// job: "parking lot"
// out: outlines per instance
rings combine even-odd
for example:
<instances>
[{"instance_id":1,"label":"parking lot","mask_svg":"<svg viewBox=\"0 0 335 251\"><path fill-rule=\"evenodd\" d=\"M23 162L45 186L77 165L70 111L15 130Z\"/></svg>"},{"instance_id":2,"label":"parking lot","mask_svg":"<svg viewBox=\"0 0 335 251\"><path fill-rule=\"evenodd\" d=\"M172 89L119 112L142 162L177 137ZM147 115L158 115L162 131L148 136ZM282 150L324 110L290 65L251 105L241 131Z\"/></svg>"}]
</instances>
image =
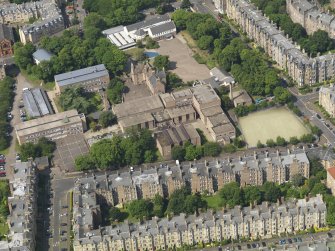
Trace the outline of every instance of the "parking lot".
<instances>
[{"instance_id":1,"label":"parking lot","mask_svg":"<svg viewBox=\"0 0 335 251\"><path fill-rule=\"evenodd\" d=\"M84 137L81 133L76 135L72 135L62 139L58 139L56 142L56 150L54 154L54 163L56 167L60 168L61 171L68 172L74 171L74 164L75 158L81 155L87 154L89 150L87 144L84 139Z\"/></svg>"},{"instance_id":2,"label":"parking lot","mask_svg":"<svg viewBox=\"0 0 335 251\"><path fill-rule=\"evenodd\" d=\"M165 55L169 56L169 59L171 63L172 67L171 71L175 73L182 78L184 82L196 80L201 80L209 78L210 76L209 70L206 65L200 64L192 57L193 53L191 49L188 46L181 34L177 34L175 39L169 40L162 40L159 42L160 48L154 50L161 55Z\"/></svg>"}]
</instances>

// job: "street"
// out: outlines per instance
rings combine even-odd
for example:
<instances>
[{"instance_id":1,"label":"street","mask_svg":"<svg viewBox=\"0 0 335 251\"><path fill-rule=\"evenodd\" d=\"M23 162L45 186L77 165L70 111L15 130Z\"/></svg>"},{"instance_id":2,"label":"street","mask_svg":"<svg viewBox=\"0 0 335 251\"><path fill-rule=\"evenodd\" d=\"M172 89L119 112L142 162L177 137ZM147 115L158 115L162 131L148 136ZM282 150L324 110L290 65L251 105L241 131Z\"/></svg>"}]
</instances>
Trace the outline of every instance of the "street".
<instances>
[{"instance_id":1,"label":"street","mask_svg":"<svg viewBox=\"0 0 335 251\"><path fill-rule=\"evenodd\" d=\"M12 130L10 134L11 138L11 142L8 153L6 156L6 170L7 178L10 179L12 178L12 173L11 175L12 170L13 170L11 166L15 163L16 159L16 136L14 128L16 124L20 123L21 122L20 117L20 111L19 107L20 101L22 98L22 89L25 88L30 88L32 87L30 83L23 77L21 73L17 76L16 81L17 79L16 88L16 94L14 100L14 101L11 112L13 117L10 124L11 124Z\"/></svg>"}]
</instances>

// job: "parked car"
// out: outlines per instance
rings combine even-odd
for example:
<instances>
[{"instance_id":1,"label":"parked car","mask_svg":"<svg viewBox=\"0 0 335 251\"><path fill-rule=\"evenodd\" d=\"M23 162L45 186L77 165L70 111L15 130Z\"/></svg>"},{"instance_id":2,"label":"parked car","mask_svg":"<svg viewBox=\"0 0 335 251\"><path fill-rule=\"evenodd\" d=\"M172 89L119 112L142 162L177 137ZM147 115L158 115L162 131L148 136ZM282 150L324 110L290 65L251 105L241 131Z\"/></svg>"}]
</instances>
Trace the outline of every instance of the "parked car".
<instances>
[{"instance_id":1,"label":"parked car","mask_svg":"<svg viewBox=\"0 0 335 251\"><path fill-rule=\"evenodd\" d=\"M0 177L5 177L6 176L6 172L4 171L0 171Z\"/></svg>"},{"instance_id":2,"label":"parked car","mask_svg":"<svg viewBox=\"0 0 335 251\"><path fill-rule=\"evenodd\" d=\"M329 238L332 238L333 237L332 233L328 232L327 234Z\"/></svg>"}]
</instances>

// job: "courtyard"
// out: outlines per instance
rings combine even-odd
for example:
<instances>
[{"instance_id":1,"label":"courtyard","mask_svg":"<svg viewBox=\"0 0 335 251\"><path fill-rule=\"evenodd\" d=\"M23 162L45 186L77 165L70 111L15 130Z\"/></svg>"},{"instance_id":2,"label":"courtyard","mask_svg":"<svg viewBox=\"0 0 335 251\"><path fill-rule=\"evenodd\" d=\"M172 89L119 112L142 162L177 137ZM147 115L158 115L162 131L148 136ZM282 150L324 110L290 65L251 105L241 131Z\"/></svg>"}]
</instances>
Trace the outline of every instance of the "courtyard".
<instances>
[{"instance_id":1,"label":"courtyard","mask_svg":"<svg viewBox=\"0 0 335 251\"><path fill-rule=\"evenodd\" d=\"M169 56L169 59L171 63L171 71L178 75L184 82L198 80L202 80L210 78L209 70L206 65L200 64L192 57L193 53L191 49L188 46L185 40L181 34L177 34L175 38L171 40L162 40L159 42L160 48L153 50L154 51L161 55L165 55Z\"/></svg>"},{"instance_id":2,"label":"courtyard","mask_svg":"<svg viewBox=\"0 0 335 251\"><path fill-rule=\"evenodd\" d=\"M239 122L242 133L249 147L253 147L257 145L258 139L261 143L265 144L268 139L276 140L279 135L289 141L289 138L294 136L299 137L305 134L309 133L307 129L303 124L292 112L282 106L281 108L274 108L262 111L256 112L244 117L239 118Z\"/></svg>"}]
</instances>

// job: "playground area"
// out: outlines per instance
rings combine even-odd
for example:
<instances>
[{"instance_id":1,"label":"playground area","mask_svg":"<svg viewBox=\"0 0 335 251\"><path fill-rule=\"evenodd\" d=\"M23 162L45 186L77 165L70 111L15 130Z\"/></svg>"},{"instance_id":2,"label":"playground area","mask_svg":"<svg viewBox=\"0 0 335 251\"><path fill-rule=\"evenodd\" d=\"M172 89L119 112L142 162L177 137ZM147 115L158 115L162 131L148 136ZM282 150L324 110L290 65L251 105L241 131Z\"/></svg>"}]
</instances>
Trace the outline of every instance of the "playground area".
<instances>
[{"instance_id":1,"label":"playground area","mask_svg":"<svg viewBox=\"0 0 335 251\"><path fill-rule=\"evenodd\" d=\"M258 139L261 143L265 144L268 139L276 140L279 135L287 140L294 136L299 137L310 132L307 129L303 124L292 112L282 106L281 108L273 108L266 110L252 113L247 116L239 118L239 124L243 135L249 147L253 147L257 145Z\"/></svg>"}]
</instances>

